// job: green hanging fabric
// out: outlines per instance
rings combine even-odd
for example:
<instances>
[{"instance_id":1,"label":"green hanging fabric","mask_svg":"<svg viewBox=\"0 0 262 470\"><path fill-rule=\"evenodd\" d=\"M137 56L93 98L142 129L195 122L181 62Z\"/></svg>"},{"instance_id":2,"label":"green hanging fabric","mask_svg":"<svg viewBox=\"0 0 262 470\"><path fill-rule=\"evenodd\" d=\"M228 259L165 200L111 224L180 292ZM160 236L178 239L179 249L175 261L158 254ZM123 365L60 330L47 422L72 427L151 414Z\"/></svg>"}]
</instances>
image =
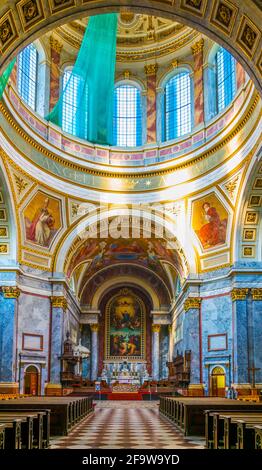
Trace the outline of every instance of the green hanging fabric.
<instances>
[{"instance_id":1,"label":"green hanging fabric","mask_svg":"<svg viewBox=\"0 0 262 470\"><path fill-rule=\"evenodd\" d=\"M96 16L89 18L88 25L78 55L77 59L69 79L56 105L46 119L61 127L62 127L62 119L64 98L70 94L70 90L77 90L77 99L73 119L73 134L80 138L85 139L91 142L106 145L113 145L113 113L114 85L116 58L116 49L117 27L118 14L105 14Z\"/></svg>"},{"instance_id":2,"label":"green hanging fabric","mask_svg":"<svg viewBox=\"0 0 262 470\"><path fill-rule=\"evenodd\" d=\"M14 67L16 61L16 57L8 66L0 77L0 99L2 99L3 94L8 81Z\"/></svg>"}]
</instances>

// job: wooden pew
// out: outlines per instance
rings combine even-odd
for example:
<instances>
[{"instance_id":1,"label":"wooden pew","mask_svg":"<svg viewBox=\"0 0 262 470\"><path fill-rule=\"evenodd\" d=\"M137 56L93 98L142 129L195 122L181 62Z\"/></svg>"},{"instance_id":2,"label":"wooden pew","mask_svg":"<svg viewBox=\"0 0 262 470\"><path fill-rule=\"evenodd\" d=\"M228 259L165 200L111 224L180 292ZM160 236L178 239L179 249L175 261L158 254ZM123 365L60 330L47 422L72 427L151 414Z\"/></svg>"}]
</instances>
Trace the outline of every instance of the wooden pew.
<instances>
[{"instance_id":1,"label":"wooden pew","mask_svg":"<svg viewBox=\"0 0 262 470\"><path fill-rule=\"evenodd\" d=\"M205 412L206 418L206 445L208 448L221 449L228 449L237 448L237 423L239 419L246 419L252 422L260 422L262 415L261 411L257 410L250 410L246 411L236 410L231 410L212 412L208 410Z\"/></svg>"},{"instance_id":2,"label":"wooden pew","mask_svg":"<svg viewBox=\"0 0 262 470\"><path fill-rule=\"evenodd\" d=\"M5 449L21 449L21 425L22 421L26 421L25 417L21 419L15 418L6 418L2 420L0 418L0 425L4 425L5 427Z\"/></svg>"},{"instance_id":3,"label":"wooden pew","mask_svg":"<svg viewBox=\"0 0 262 470\"><path fill-rule=\"evenodd\" d=\"M252 417L243 416L235 421L234 419L232 424L235 422L237 425L237 438L236 449L255 449L255 425L262 425L262 413L259 418L258 416L251 418Z\"/></svg>"},{"instance_id":4,"label":"wooden pew","mask_svg":"<svg viewBox=\"0 0 262 470\"><path fill-rule=\"evenodd\" d=\"M26 417L28 416L33 418L32 429L31 431L32 435L32 444L27 447L28 449L33 448L40 449L49 447L50 425L50 411L48 410L41 411L35 410L34 411L25 409L19 410L20 409L15 410L15 411L9 408L3 411L0 411L0 418L7 415L13 415L19 418L20 416Z\"/></svg>"},{"instance_id":5,"label":"wooden pew","mask_svg":"<svg viewBox=\"0 0 262 470\"><path fill-rule=\"evenodd\" d=\"M262 451L262 425L256 425L254 426L255 432L255 449L261 449Z\"/></svg>"},{"instance_id":6,"label":"wooden pew","mask_svg":"<svg viewBox=\"0 0 262 470\"><path fill-rule=\"evenodd\" d=\"M75 424L76 424L85 416L93 410L92 398L86 397L82 398L68 397L31 397L29 398L25 398L8 401L0 401L0 411L8 408L13 410L24 409L31 410L32 412L37 410L42 411L49 409L51 410L50 423L50 432L52 436L61 435L67 435Z\"/></svg>"},{"instance_id":7,"label":"wooden pew","mask_svg":"<svg viewBox=\"0 0 262 470\"><path fill-rule=\"evenodd\" d=\"M254 409L262 411L262 404L258 403L242 402L238 400L233 400L224 398L208 397L200 397L196 398L188 397L163 397L160 410L160 413L174 421L184 432L186 436L192 435L205 436L205 410L211 410L216 411L225 410L223 411L232 410L241 410L241 411ZM173 407L173 414L170 418L170 404L167 404L167 400L173 400L177 403Z\"/></svg>"},{"instance_id":8,"label":"wooden pew","mask_svg":"<svg viewBox=\"0 0 262 470\"><path fill-rule=\"evenodd\" d=\"M5 431L6 427L4 423L0 424L0 450L1 450L5 448Z\"/></svg>"}]
</instances>

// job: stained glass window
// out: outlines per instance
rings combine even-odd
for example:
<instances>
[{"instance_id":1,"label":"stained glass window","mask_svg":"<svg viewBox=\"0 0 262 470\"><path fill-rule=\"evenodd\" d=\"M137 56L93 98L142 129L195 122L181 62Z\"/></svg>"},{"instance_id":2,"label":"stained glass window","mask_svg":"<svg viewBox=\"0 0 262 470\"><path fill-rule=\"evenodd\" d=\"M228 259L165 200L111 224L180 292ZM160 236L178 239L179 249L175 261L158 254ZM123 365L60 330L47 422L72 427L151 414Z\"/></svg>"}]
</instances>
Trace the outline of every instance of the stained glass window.
<instances>
[{"instance_id":1,"label":"stained glass window","mask_svg":"<svg viewBox=\"0 0 262 470\"><path fill-rule=\"evenodd\" d=\"M191 111L191 86L189 72L181 72L172 77L167 83L165 87L164 102L164 111L163 134L163 141L167 141L181 136L191 131L192 122Z\"/></svg>"},{"instance_id":2,"label":"stained glass window","mask_svg":"<svg viewBox=\"0 0 262 470\"><path fill-rule=\"evenodd\" d=\"M114 144L118 146L129 147L139 146L142 145L142 116L141 95L141 91L136 86L128 84L118 85L115 89L114 110Z\"/></svg>"},{"instance_id":3,"label":"stained glass window","mask_svg":"<svg viewBox=\"0 0 262 470\"><path fill-rule=\"evenodd\" d=\"M234 58L229 52L222 48L220 48L216 55L217 79L217 110L218 112L222 111L225 107L229 105L233 98L236 92L236 63Z\"/></svg>"},{"instance_id":4,"label":"stained glass window","mask_svg":"<svg viewBox=\"0 0 262 470\"><path fill-rule=\"evenodd\" d=\"M38 58L38 53L36 48L34 44L29 44L18 56L18 74L17 79L18 87L18 91L25 103L29 105L33 110L36 110L37 86L37 80Z\"/></svg>"}]
</instances>

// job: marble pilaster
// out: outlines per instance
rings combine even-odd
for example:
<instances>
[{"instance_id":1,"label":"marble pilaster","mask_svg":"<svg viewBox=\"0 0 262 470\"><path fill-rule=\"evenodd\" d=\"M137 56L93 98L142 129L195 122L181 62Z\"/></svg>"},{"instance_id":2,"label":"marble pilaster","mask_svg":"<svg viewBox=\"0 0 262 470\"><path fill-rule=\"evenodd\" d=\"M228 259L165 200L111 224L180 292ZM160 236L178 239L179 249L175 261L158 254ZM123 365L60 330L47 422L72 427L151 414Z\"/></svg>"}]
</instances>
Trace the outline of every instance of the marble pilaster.
<instances>
[{"instance_id":1,"label":"marble pilaster","mask_svg":"<svg viewBox=\"0 0 262 470\"><path fill-rule=\"evenodd\" d=\"M98 371L98 337L99 325L97 324L92 324L90 325L91 329L91 380L95 380L97 379Z\"/></svg>"},{"instance_id":2,"label":"marble pilaster","mask_svg":"<svg viewBox=\"0 0 262 470\"><path fill-rule=\"evenodd\" d=\"M194 125L197 126L204 122L204 92L203 69L203 52L204 40L202 39L196 43L191 47L194 59L194 111L195 115L194 120Z\"/></svg>"},{"instance_id":3,"label":"marble pilaster","mask_svg":"<svg viewBox=\"0 0 262 470\"><path fill-rule=\"evenodd\" d=\"M63 343L64 317L64 313L67 307L66 299L62 296L51 296L52 312L52 323L51 340L51 357L50 380L50 384L61 384L61 360L60 358L62 353Z\"/></svg>"},{"instance_id":4,"label":"marble pilaster","mask_svg":"<svg viewBox=\"0 0 262 470\"><path fill-rule=\"evenodd\" d=\"M200 338L199 334L200 328L200 318L201 298L197 297L189 297L185 300L184 307L185 312L184 316L183 329L184 346L184 350L191 350L191 367L190 384L199 384L202 382L200 360L201 355L200 346Z\"/></svg>"},{"instance_id":5,"label":"marble pilaster","mask_svg":"<svg viewBox=\"0 0 262 470\"><path fill-rule=\"evenodd\" d=\"M240 384L247 384L249 380L249 375L248 371L249 363L249 353L248 322L248 304L247 302L248 288L234 288L231 293L233 305L233 345L234 343L233 352L233 383Z\"/></svg>"},{"instance_id":6,"label":"marble pilaster","mask_svg":"<svg viewBox=\"0 0 262 470\"><path fill-rule=\"evenodd\" d=\"M157 76L156 78L157 70L157 64L151 64L145 66L145 71L147 79L147 143L156 143L157 139L157 105L156 100L157 102L156 91L156 84Z\"/></svg>"},{"instance_id":7,"label":"marble pilaster","mask_svg":"<svg viewBox=\"0 0 262 470\"><path fill-rule=\"evenodd\" d=\"M59 98L60 84L60 64L62 45L55 39L51 35L50 40L51 61L50 72L50 112L57 102Z\"/></svg>"},{"instance_id":8,"label":"marble pilaster","mask_svg":"<svg viewBox=\"0 0 262 470\"><path fill-rule=\"evenodd\" d=\"M0 387L2 392L1 382L6 387L9 385L15 384L16 380L15 364L16 350L16 338L15 334L17 309L17 300L20 294L19 288L15 287L4 286L1 288L0 299Z\"/></svg>"},{"instance_id":9,"label":"marble pilaster","mask_svg":"<svg viewBox=\"0 0 262 470\"><path fill-rule=\"evenodd\" d=\"M241 64L238 62L236 62L236 85L237 89L241 88L245 83L245 71Z\"/></svg>"},{"instance_id":10,"label":"marble pilaster","mask_svg":"<svg viewBox=\"0 0 262 470\"><path fill-rule=\"evenodd\" d=\"M160 363L160 333L161 325L155 324L153 324L152 327L152 376L153 380L159 380L160 366L159 361Z\"/></svg>"}]
</instances>

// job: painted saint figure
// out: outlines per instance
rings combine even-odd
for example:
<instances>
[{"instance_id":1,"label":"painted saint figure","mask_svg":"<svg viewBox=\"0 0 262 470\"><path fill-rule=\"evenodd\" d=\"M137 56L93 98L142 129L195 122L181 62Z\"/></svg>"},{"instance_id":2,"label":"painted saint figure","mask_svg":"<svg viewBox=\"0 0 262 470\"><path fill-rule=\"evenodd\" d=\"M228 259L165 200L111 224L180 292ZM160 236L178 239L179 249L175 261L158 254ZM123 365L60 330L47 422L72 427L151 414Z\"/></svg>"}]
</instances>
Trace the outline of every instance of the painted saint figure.
<instances>
[{"instance_id":1,"label":"painted saint figure","mask_svg":"<svg viewBox=\"0 0 262 470\"><path fill-rule=\"evenodd\" d=\"M202 207L204 212L204 216L207 223L202 226L198 232L199 237L202 244L204 248L206 248L220 244L225 243L226 239L226 235L227 219L221 220L217 211L215 207L211 207L210 203L205 202Z\"/></svg>"},{"instance_id":2,"label":"painted saint figure","mask_svg":"<svg viewBox=\"0 0 262 470\"><path fill-rule=\"evenodd\" d=\"M38 213L34 218L31 224L29 231L29 240L33 241L42 246L48 246L49 241L52 229L54 228L55 221L51 213L50 213L48 209L49 201L48 197L44 202L43 206Z\"/></svg>"}]
</instances>

